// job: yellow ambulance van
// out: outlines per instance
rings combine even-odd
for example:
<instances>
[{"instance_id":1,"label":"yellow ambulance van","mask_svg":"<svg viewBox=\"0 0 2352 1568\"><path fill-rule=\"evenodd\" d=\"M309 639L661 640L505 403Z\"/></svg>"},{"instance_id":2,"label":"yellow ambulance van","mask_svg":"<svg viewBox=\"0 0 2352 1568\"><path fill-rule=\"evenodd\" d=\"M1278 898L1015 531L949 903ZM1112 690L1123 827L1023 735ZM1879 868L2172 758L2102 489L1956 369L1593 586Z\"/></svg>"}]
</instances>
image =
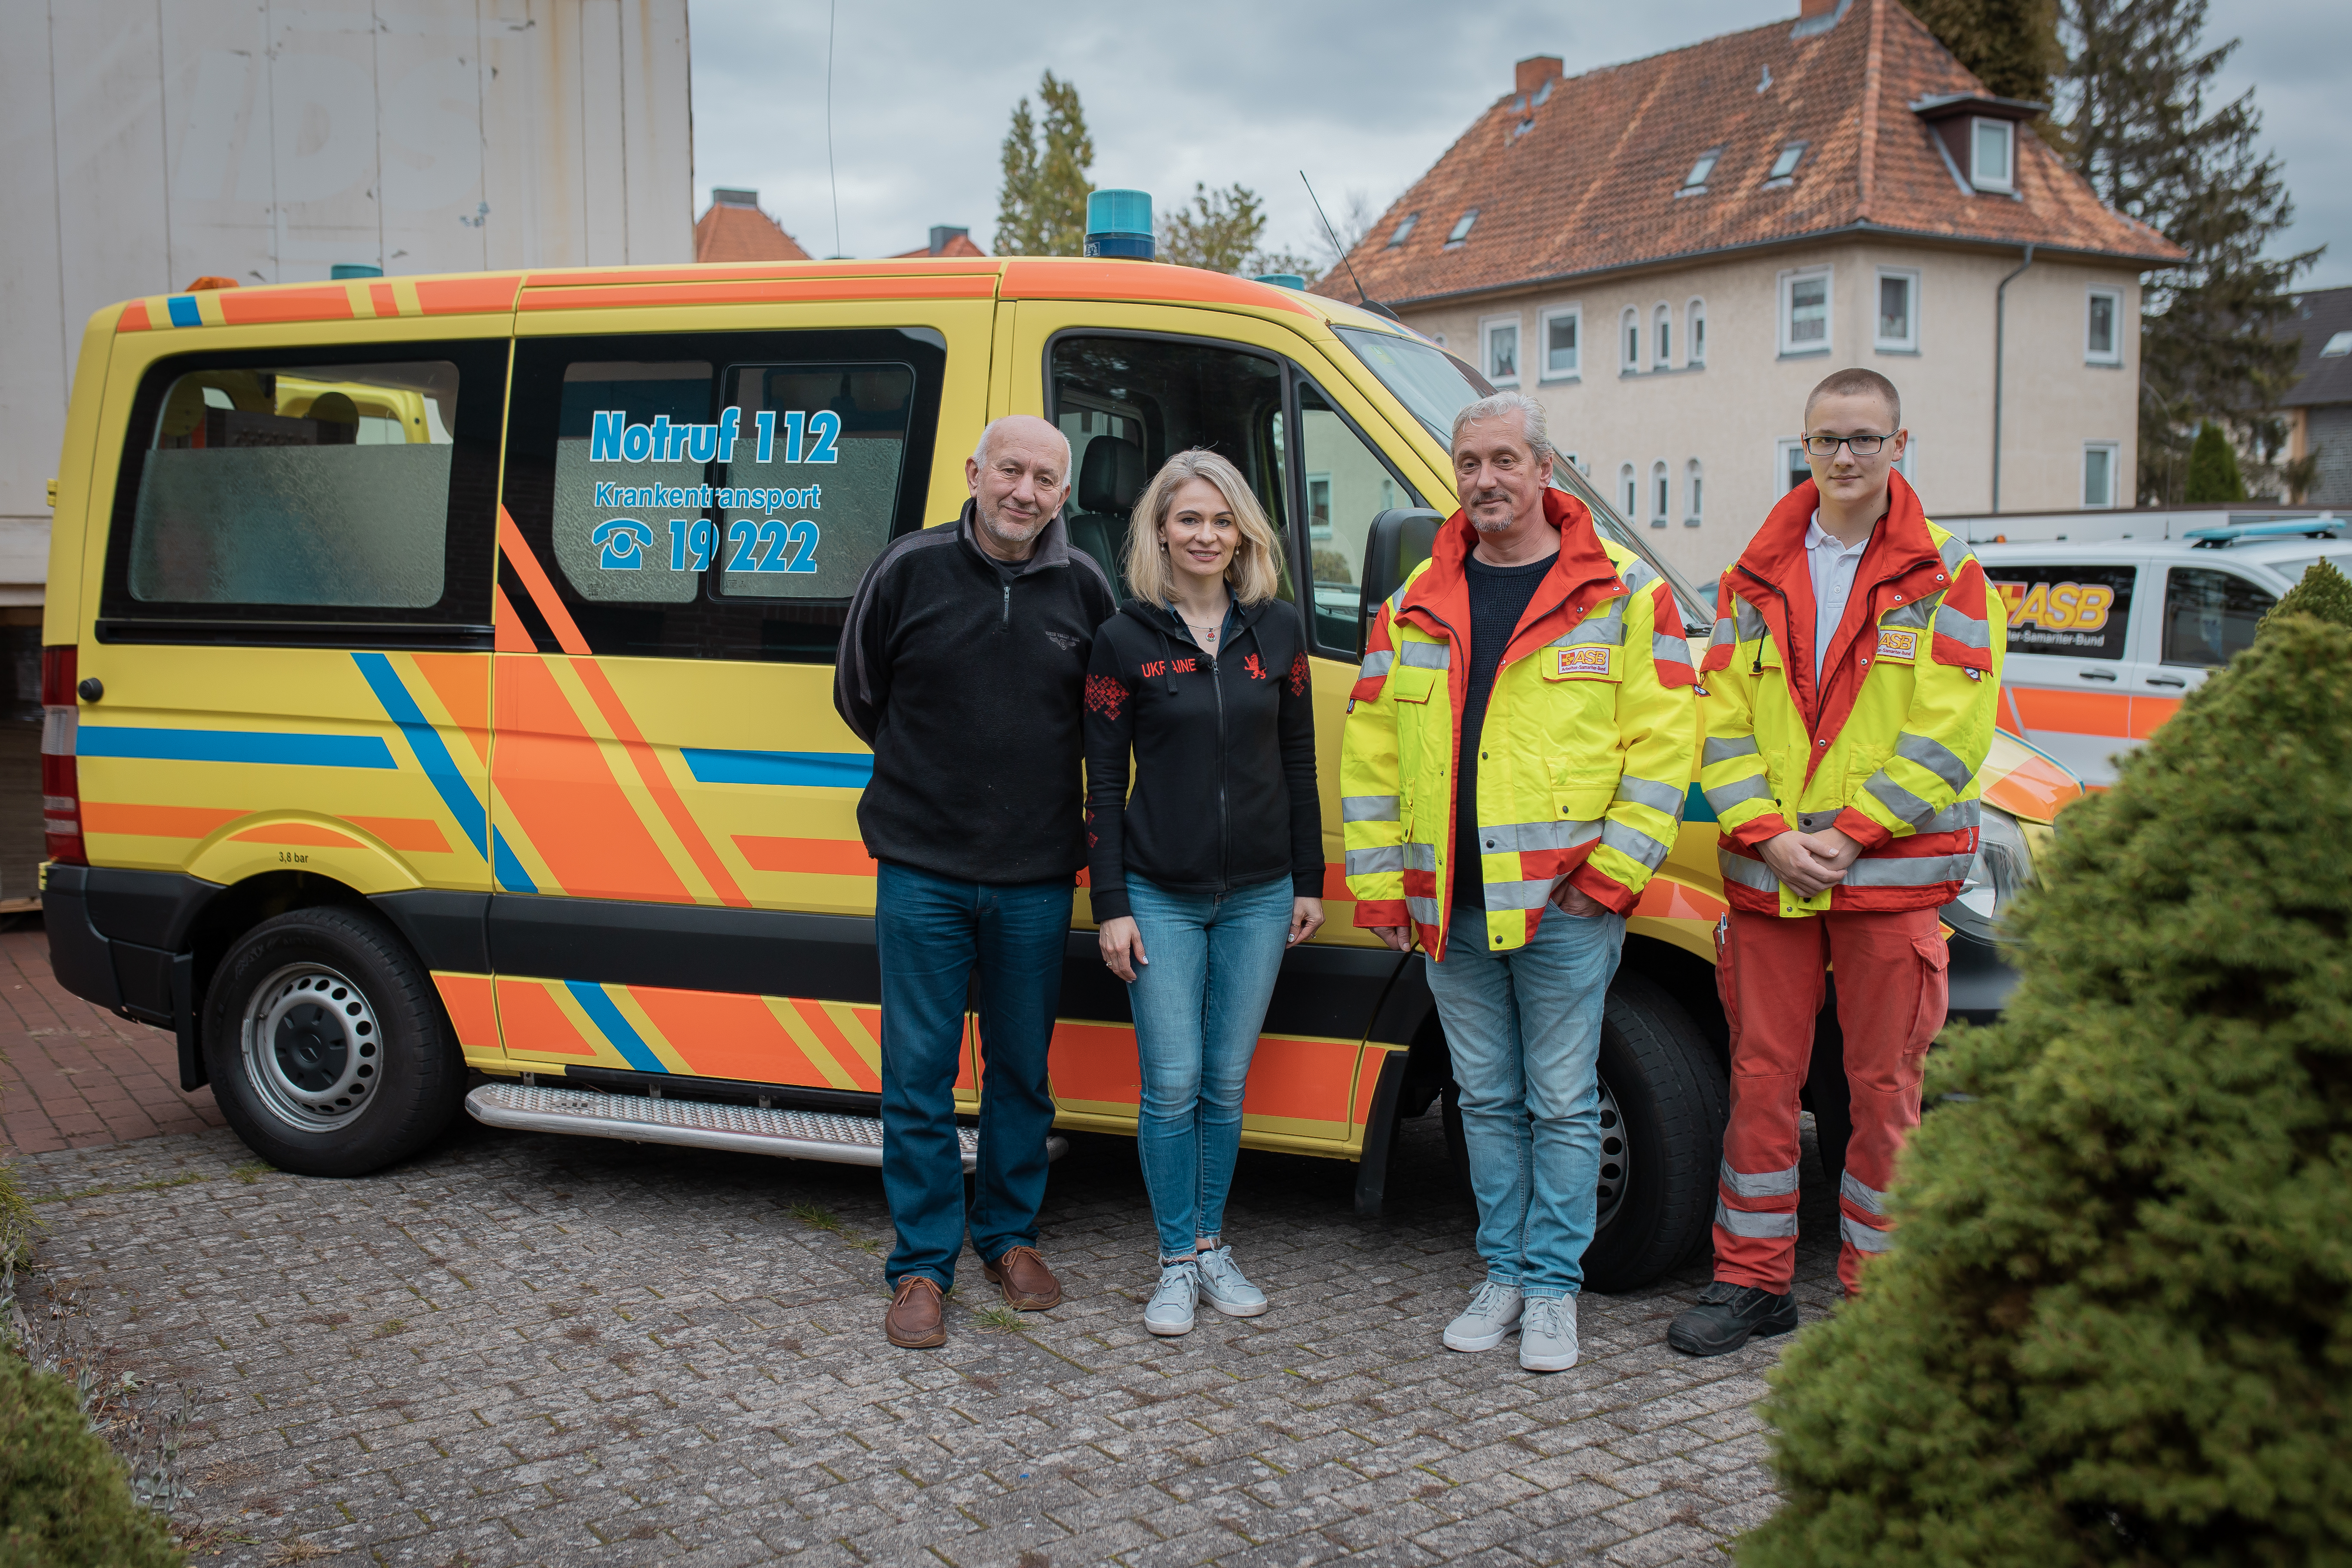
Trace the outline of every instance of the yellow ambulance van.
<instances>
[{"instance_id":1,"label":"yellow ambulance van","mask_svg":"<svg viewBox=\"0 0 2352 1568\"><path fill-rule=\"evenodd\" d=\"M1487 388L1471 369L1376 311L1222 275L1131 259L919 258L362 279L155 296L100 310L85 331L59 476L45 624L45 909L57 976L78 995L177 1033L183 1082L211 1085L231 1126L267 1160L300 1173L357 1175L418 1152L464 1109L492 1124L878 1164L878 982L871 920L875 880L854 816L871 759L834 712L833 660L846 595L890 538L957 515L964 456L992 416L1039 413L1070 436L1076 479L1066 515L1075 539L1113 569L1140 484L1173 449L1211 445L1239 463L1285 536L1291 602L1314 647L1331 920L1287 959L1247 1091L1248 1145L1358 1162L1358 1205L1378 1212L1396 1123L1450 1096L1444 1043L1421 970L1354 928L1340 866L1338 741L1366 618L1454 507L1444 437L1452 412ZM1605 1035L1601 1232L1586 1266L1601 1289L1639 1284L1706 1242L1725 1098L1724 1027L1710 973L1720 889L1711 815L1694 788L1680 843L1633 917ZM1987 847L1951 912L1955 1011L1988 1015L2007 989L1991 923L2074 781L2026 747L2005 741L1985 772ZM1050 1069L1064 1129L1132 1133L1139 1086L1127 1000L1083 930L1073 931ZM1645 554L1643 539L1563 466L1604 529ZM1675 582L1688 624L1704 638L1712 596ZM959 1094L972 1107L982 1063L970 1037Z\"/></svg>"}]
</instances>

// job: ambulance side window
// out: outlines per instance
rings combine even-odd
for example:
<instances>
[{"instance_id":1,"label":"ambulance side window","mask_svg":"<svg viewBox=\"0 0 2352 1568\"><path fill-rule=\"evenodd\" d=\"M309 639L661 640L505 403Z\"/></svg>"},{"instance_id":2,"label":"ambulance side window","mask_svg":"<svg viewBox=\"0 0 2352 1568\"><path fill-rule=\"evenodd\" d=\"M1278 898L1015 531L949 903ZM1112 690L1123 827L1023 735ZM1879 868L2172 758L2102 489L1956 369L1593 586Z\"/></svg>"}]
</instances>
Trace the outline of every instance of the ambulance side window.
<instances>
[{"instance_id":1,"label":"ambulance side window","mask_svg":"<svg viewBox=\"0 0 2352 1568\"><path fill-rule=\"evenodd\" d=\"M99 635L150 641L282 641L363 645L382 641L386 627L408 626L404 641L479 645L488 634L498 426L506 344L479 342L356 346L175 356L149 369L135 397L118 479Z\"/></svg>"},{"instance_id":2,"label":"ambulance side window","mask_svg":"<svg viewBox=\"0 0 2352 1568\"><path fill-rule=\"evenodd\" d=\"M930 328L537 340L520 345L510 413L505 500L528 562L508 550L499 582L521 626L542 651L565 647L566 627L595 655L831 662L848 599L867 566L895 535L919 527L929 478L945 359L945 338Z\"/></svg>"},{"instance_id":3,"label":"ambulance side window","mask_svg":"<svg viewBox=\"0 0 2352 1568\"><path fill-rule=\"evenodd\" d=\"M2236 574L2218 569L2174 567L2169 570L2165 600L2161 663L2211 668L2226 664L2235 654L2251 646L2261 619L2276 602L2273 595Z\"/></svg>"},{"instance_id":4,"label":"ambulance side window","mask_svg":"<svg viewBox=\"0 0 2352 1568\"><path fill-rule=\"evenodd\" d=\"M1421 506L1423 501L1314 384L1300 376L1297 381L1307 555L1313 595L1312 631L1321 650L1349 659L1361 655L1362 636L1360 580L1370 523L1383 510Z\"/></svg>"},{"instance_id":5,"label":"ambulance side window","mask_svg":"<svg viewBox=\"0 0 2352 1568\"><path fill-rule=\"evenodd\" d=\"M2008 651L2012 654L2045 655L2079 659L2120 660L2126 658L2137 569L2129 565L2011 563L1989 564L1985 570L2009 605Z\"/></svg>"}]
</instances>

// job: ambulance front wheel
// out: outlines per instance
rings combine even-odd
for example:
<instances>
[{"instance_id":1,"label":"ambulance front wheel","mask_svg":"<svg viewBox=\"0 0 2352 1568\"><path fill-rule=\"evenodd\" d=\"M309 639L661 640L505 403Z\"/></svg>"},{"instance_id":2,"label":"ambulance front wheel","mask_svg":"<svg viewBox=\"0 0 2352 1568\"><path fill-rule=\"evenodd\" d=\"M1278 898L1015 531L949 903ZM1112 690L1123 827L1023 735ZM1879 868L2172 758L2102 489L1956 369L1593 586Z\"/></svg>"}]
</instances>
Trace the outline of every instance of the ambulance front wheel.
<instances>
[{"instance_id":1,"label":"ambulance front wheel","mask_svg":"<svg viewBox=\"0 0 2352 1568\"><path fill-rule=\"evenodd\" d=\"M418 1152L446 1129L459 1110L466 1083L462 1057L450 1039L430 978L393 931L368 913L340 908L314 908L280 914L247 932L226 952L207 990L203 1018L205 1060L217 1102L229 1124L257 1154L281 1169L306 1175L346 1177L368 1173Z\"/></svg>"}]
</instances>

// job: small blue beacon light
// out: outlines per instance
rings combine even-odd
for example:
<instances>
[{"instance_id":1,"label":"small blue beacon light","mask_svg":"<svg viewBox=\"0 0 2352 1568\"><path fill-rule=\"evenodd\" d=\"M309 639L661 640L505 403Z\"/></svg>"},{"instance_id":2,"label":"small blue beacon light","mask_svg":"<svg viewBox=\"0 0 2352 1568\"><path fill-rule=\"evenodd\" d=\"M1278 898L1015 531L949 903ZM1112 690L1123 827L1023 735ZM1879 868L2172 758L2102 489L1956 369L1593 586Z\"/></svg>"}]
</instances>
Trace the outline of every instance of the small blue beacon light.
<instances>
[{"instance_id":1,"label":"small blue beacon light","mask_svg":"<svg viewBox=\"0 0 2352 1568\"><path fill-rule=\"evenodd\" d=\"M1156 248L1152 229L1151 197L1147 191L1123 189L1098 189L1090 193L1087 202L1087 224L1083 254L1090 258L1155 259Z\"/></svg>"}]
</instances>

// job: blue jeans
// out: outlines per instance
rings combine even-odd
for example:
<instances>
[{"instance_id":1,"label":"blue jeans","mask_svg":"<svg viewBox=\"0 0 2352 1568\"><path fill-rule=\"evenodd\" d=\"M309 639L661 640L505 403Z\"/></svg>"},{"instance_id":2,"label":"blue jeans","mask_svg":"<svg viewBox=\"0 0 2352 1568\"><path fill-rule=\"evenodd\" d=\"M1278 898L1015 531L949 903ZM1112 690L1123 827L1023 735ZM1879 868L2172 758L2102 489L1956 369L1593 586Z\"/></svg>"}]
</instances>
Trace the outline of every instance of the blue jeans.
<instances>
[{"instance_id":1,"label":"blue jeans","mask_svg":"<svg viewBox=\"0 0 2352 1568\"><path fill-rule=\"evenodd\" d=\"M1529 1298L1560 1298L1581 1289L1581 1258L1594 1234L1601 1140L1597 1062L1606 991L1618 965L1626 923L1621 915L1571 918L1555 907L1546 910L1535 937L1523 948L1493 954L1479 948L1480 925L1458 926L1443 963L1423 962L1450 1049L1479 1223L1475 1245L1494 1281L1519 1286Z\"/></svg>"},{"instance_id":2,"label":"blue jeans","mask_svg":"<svg viewBox=\"0 0 2352 1568\"><path fill-rule=\"evenodd\" d=\"M1137 1143L1164 1259L1192 1256L1199 1237L1219 1237L1239 1147L1244 1089L1255 1047L1283 956L1294 902L1288 877L1216 896L1169 892L1129 872L1127 892L1149 963L1138 965L1129 990L1142 1079Z\"/></svg>"},{"instance_id":3,"label":"blue jeans","mask_svg":"<svg viewBox=\"0 0 2352 1568\"><path fill-rule=\"evenodd\" d=\"M1034 1245L1047 1172L1046 1141L1055 1113L1047 1081L1047 1057L1072 908L1072 881L1002 886L961 882L885 861L877 868L876 929L882 983L880 1056L884 1131L883 1182L897 1239L885 1271L893 1287L908 1275L923 1275L950 1289L968 1224L954 1106L969 983L977 966L983 1073L976 1190L968 1222L975 1251L992 1262L1014 1246Z\"/></svg>"}]
</instances>

